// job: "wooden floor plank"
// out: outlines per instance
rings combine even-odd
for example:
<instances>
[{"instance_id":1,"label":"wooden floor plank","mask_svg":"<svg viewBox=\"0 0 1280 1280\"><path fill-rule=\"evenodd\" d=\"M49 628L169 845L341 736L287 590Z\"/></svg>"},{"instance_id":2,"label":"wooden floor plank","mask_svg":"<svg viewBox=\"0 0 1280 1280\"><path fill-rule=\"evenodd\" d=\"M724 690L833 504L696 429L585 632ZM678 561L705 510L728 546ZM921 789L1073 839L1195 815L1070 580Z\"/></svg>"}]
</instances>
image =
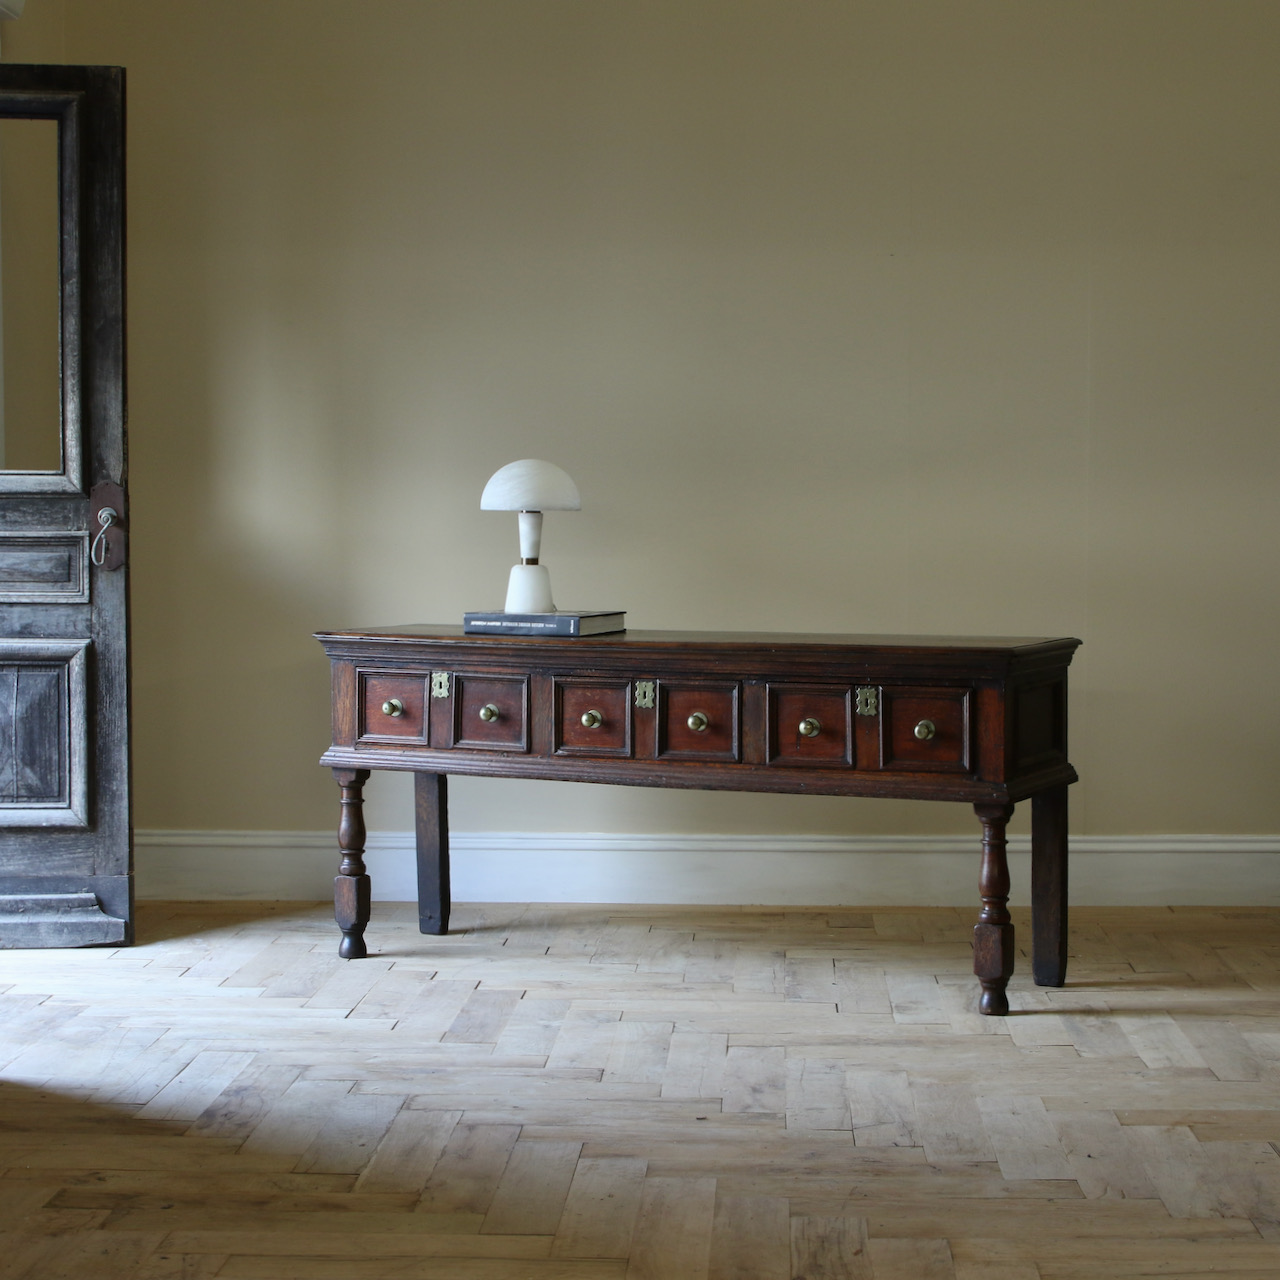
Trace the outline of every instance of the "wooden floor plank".
<instances>
[{"instance_id":1,"label":"wooden floor plank","mask_svg":"<svg viewBox=\"0 0 1280 1280\"><path fill-rule=\"evenodd\" d=\"M849 1066L846 1070L846 1090L848 1095L854 1139L859 1146L919 1147L913 1097L906 1071L871 1069Z\"/></svg>"},{"instance_id":2,"label":"wooden floor plank","mask_svg":"<svg viewBox=\"0 0 1280 1280\"><path fill-rule=\"evenodd\" d=\"M626 1263L622 1261L559 1259L501 1259L454 1257L407 1259L397 1260L394 1271L389 1273L387 1263L380 1258L348 1257L329 1259L250 1256L232 1256L217 1273L219 1280L396 1280L479 1280L624 1280Z\"/></svg>"},{"instance_id":3,"label":"wooden floor plank","mask_svg":"<svg viewBox=\"0 0 1280 1280\"><path fill-rule=\"evenodd\" d=\"M312 1080L298 1079L291 1084L262 1118L240 1148L242 1154L259 1153L276 1157L288 1155L295 1161L301 1157L345 1104L352 1089L352 1080Z\"/></svg>"},{"instance_id":4,"label":"wooden floor plank","mask_svg":"<svg viewBox=\"0 0 1280 1280\"><path fill-rule=\"evenodd\" d=\"M445 1043L496 1043L507 1021L523 995L523 990L507 990L484 987L473 990L441 1039Z\"/></svg>"},{"instance_id":5,"label":"wooden floor plank","mask_svg":"<svg viewBox=\"0 0 1280 1280\"><path fill-rule=\"evenodd\" d=\"M581 1143L569 1141L516 1141L488 1209L481 1231L492 1234L531 1235L553 1236L561 1220L581 1154Z\"/></svg>"},{"instance_id":6,"label":"wooden floor plank","mask_svg":"<svg viewBox=\"0 0 1280 1280\"><path fill-rule=\"evenodd\" d=\"M434 1170L437 1162L463 1113L457 1110L435 1111L400 1107L355 1183L355 1189L363 1194L406 1192L420 1193Z\"/></svg>"},{"instance_id":7,"label":"wooden floor plank","mask_svg":"<svg viewBox=\"0 0 1280 1280\"><path fill-rule=\"evenodd\" d=\"M792 1057L786 1061L786 1125L789 1130L810 1129L853 1131L850 1099L846 1086L847 1067L843 1061L808 1057Z\"/></svg>"},{"instance_id":8,"label":"wooden floor plank","mask_svg":"<svg viewBox=\"0 0 1280 1280\"><path fill-rule=\"evenodd\" d=\"M294 1165L294 1171L301 1173L344 1173L359 1174L372 1157L403 1104L403 1099L354 1091L344 1096L338 1106Z\"/></svg>"},{"instance_id":9,"label":"wooden floor plank","mask_svg":"<svg viewBox=\"0 0 1280 1280\"><path fill-rule=\"evenodd\" d=\"M424 1188L420 1207L427 1212L462 1212L486 1214L519 1135L519 1126L507 1124L488 1124L464 1119L454 1128Z\"/></svg>"},{"instance_id":10,"label":"wooden floor plank","mask_svg":"<svg viewBox=\"0 0 1280 1280\"><path fill-rule=\"evenodd\" d=\"M557 1231L553 1254L564 1258L624 1259L628 1257L636 1219L639 1211L647 1165L644 1160L631 1157L584 1157L578 1161Z\"/></svg>"},{"instance_id":11,"label":"wooden floor plank","mask_svg":"<svg viewBox=\"0 0 1280 1280\"><path fill-rule=\"evenodd\" d=\"M1084 1195L1089 1198L1155 1199L1159 1196L1138 1152L1134 1150L1113 1111L1058 1111L1048 1115L1070 1168Z\"/></svg>"},{"instance_id":12,"label":"wooden floor plank","mask_svg":"<svg viewBox=\"0 0 1280 1280\"><path fill-rule=\"evenodd\" d=\"M791 1234L788 1202L783 1196L759 1196L725 1195L718 1192L716 1198L708 1275L710 1280L789 1280L791 1273Z\"/></svg>"},{"instance_id":13,"label":"wooden floor plank","mask_svg":"<svg viewBox=\"0 0 1280 1280\"><path fill-rule=\"evenodd\" d=\"M724 1076L723 1107L724 1111L781 1114L786 1111L786 1051L776 1047L731 1046L727 1049Z\"/></svg>"},{"instance_id":14,"label":"wooden floor plank","mask_svg":"<svg viewBox=\"0 0 1280 1280\"><path fill-rule=\"evenodd\" d=\"M246 1069L252 1065L257 1055L251 1052L229 1052L210 1049L198 1053L188 1065L138 1111L140 1117L159 1120L190 1119L198 1117Z\"/></svg>"},{"instance_id":15,"label":"wooden floor plank","mask_svg":"<svg viewBox=\"0 0 1280 1280\"><path fill-rule=\"evenodd\" d=\"M722 1096L727 1042L727 1034L673 1031L668 1040L668 1049L660 1087L660 1096L665 1100L712 1098L718 1099Z\"/></svg>"},{"instance_id":16,"label":"wooden floor plank","mask_svg":"<svg viewBox=\"0 0 1280 1280\"><path fill-rule=\"evenodd\" d=\"M944 1239L910 1239L880 1238L871 1241L869 1249L874 1269L875 1280L955 1280L954 1264L948 1241Z\"/></svg>"},{"instance_id":17,"label":"wooden floor plank","mask_svg":"<svg viewBox=\"0 0 1280 1280\"><path fill-rule=\"evenodd\" d=\"M627 1280L707 1280L715 1209L715 1179L710 1177L646 1177L639 1209L630 1244Z\"/></svg>"},{"instance_id":18,"label":"wooden floor plank","mask_svg":"<svg viewBox=\"0 0 1280 1280\"><path fill-rule=\"evenodd\" d=\"M845 1217L833 1218L793 1215L790 1220L791 1240L791 1269L793 1277L802 1277L806 1280L874 1280L875 1275L868 1248L866 1219Z\"/></svg>"},{"instance_id":19,"label":"wooden floor plank","mask_svg":"<svg viewBox=\"0 0 1280 1280\"><path fill-rule=\"evenodd\" d=\"M912 1092L917 1127L926 1155L931 1163L995 1161L996 1157L979 1108L974 1086L967 1084L942 1083L927 1079L913 1081Z\"/></svg>"},{"instance_id":20,"label":"wooden floor plank","mask_svg":"<svg viewBox=\"0 0 1280 1280\"><path fill-rule=\"evenodd\" d=\"M399 1272L398 1260L430 1258L451 1260L467 1258L513 1259L542 1259L550 1256L551 1236L491 1235L429 1231L364 1231L358 1221L342 1232L318 1230L305 1222L272 1230L269 1223L260 1228L250 1219L237 1229L209 1230L175 1230L165 1239L165 1247L190 1255L253 1256L325 1260L345 1254L354 1257L379 1257L387 1269ZM409 1221L421 1220L424 1215L404 1215Z\"/></svg>"},{"instance_id":21,"label":"wooden floor plank","mask_svg":"<svg viewBox=\"0 0 1280 1280\"><path fill-rule=\"evenodd\" d=\"M1068 1179L1072 1176L1069 1164L1041 1099L1035 1096L988 1093L978 1098L979 1107L1004 1177L1011 1180L1032 1179Z\"/></svg>"}]
</instances>

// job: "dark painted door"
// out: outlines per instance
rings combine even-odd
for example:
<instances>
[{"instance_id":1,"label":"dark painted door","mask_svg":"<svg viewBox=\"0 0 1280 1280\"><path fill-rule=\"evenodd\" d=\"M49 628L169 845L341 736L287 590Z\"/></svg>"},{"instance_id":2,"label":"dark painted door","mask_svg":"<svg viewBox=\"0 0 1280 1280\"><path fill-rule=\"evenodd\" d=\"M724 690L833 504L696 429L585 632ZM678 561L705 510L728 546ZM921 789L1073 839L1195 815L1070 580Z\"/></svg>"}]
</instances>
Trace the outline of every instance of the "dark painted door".
<instances>
[{"instance_id":1,"label":"dark painted door","mask_svg":"<svg viewBox=\"0 0 1280 1280\"><path fill-rule=\"evenodd\" d=\"M132 941L124 330L124 72L119 68L0 65L0 321L4 368L0 472L0 947L104 945Z\"/></svg>"}]
</instances>

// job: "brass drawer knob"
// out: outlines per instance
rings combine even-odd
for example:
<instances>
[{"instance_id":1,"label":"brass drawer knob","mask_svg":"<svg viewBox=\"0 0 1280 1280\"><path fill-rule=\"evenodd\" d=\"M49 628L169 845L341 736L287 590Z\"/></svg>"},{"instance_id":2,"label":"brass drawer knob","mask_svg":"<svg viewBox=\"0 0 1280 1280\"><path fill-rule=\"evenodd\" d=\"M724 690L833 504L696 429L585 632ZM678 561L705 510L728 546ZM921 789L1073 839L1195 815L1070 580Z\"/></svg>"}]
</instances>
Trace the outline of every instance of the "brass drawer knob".
<instances>
[{"instance_id":1,"label":"brass drawer knob","mask_svg":"<svg viewBox=\"0 0 1280 1280\"><path fill-rule=\"evenodd\" d=\"M709 720L706 714L700 711L695 711L687 718L687 724L690 730L700 733L706 732L709 726Z\"/></svg>"},{"instance_id":2,"label":"brass drawer knob","mask_svg":"<svg viewBox=\"0 0 1280 1280\"><path fill-rule=\"evenodd\" d=\"M602 725L604 718L600 711L593 709L588 709L581 717L581 722L582 726L588 729L595 729Z\"/></svg>"},{"instance_id":3,"label":"brass drawer knob","mask_svg":"<svg viewBox=\"0 0 1280 1280\"><path fill-rule=\"evenodd\" d=\"M393 698L384 702L381 709L384 715L395 718L404 716L404 705L400 699Z\"/></svg>"},{"instance_id":4,"label":"brass drawer knob","mask_svg":"<svg viewBox=\"0 0 1280 1280\"><path fill-rule=\"evenodd\" d=\"M801 720L798 727L798 731L801 736L808 738L817 737L821 730L821 723L815 718L809 717Z\"/></svg>"},{"instance_id":5,"label":"brass drawer knob","mask_svg":"<svg viewBox=\"0 0 1280 1280\"><path fill-rule=\"evenodd\" d=\"M936 733L936 727L932 721L924 719L915 726L914 733L915 737L921 741L932 739Z\"/></svg>"},{"instance_id":6,"label":"brass drawer knob","mask_svg":"<svg viewBox=\"0 0 1280 1280\"><path fill-rule=\"evenodd\" d=\"M490 703L481 707L478 714L481 721L488 723L498 720L500 714L499 709L496 705Z\"/></svg>"}]
</instances>

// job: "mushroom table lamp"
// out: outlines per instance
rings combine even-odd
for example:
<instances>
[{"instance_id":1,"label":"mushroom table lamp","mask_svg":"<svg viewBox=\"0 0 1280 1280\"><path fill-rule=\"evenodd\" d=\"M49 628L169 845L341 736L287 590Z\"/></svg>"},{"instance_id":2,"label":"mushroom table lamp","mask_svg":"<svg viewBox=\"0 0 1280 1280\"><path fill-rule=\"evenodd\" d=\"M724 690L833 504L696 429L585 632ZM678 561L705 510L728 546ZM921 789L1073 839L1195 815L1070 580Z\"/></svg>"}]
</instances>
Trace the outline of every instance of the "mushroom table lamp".
<instances>
[{"instance_id":1,"label":"mushroom table lamp","mask_svg":"<svg viewBox=\"0 0 1280 1280\"><path fill-rule=\"evenodd\" d=\"M577 487L567 473L552 463L534 459L525 459L508 464L494 473L485 486L481 498L481 509L519 512L520 562L511 568L504 608L505 613L554 613L548 569L540 561L542 514L544 510L580 510L581 502Z\"/></svg>"}]
</instances>

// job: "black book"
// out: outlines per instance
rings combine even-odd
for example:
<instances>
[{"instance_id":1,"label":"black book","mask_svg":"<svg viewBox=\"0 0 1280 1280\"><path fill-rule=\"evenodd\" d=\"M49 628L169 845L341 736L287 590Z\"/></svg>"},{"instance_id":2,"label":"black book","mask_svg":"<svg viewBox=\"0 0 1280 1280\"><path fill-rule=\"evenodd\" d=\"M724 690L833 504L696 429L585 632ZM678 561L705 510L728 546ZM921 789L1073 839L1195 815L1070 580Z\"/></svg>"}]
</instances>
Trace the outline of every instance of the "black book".
<instances>
[{"instance_id":1,"label":"black book","mask_svg":"<svg viewBox=\"0 0 1280 1280\"><path fill-rule=\"evenodd\" d=\"M625 631L625 611L589 611L559 610L546 613L465 612L463 622L464 634L479 634L577 637Z\"/></svg>"}]
</instances>

